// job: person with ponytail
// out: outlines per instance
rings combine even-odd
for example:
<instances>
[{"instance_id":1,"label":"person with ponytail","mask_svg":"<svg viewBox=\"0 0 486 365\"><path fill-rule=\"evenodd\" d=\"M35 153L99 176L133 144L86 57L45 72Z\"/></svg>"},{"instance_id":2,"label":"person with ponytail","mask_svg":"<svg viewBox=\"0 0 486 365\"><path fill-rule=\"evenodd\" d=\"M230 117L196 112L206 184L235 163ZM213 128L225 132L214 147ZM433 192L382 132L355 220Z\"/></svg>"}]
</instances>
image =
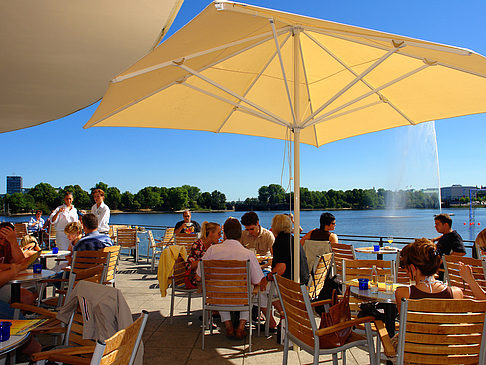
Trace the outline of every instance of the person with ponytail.
<instances>
[{"instance_id":1,"label":"person with ponytail","mask_svg":"<svg viewBox=\"0 0 486 365\"><path fill-rule=\"evenodd\" d=\"M400 259L401 268L405 268L411 280L415 283L408 287L398 287L395 293L397 307L400 312L401 298L414 299L430 298L453 299L463 299L463 294L461 289L453 286L449 287L442 282L435 279L435 275L440 267L441 261L440 255L437 251L434 243L425 238L420 238L409 244L402 249Z\"/></svg>"},{"instance_id":2,"label":"person with ponytail","mask_svg":"<svg viewBox=\"0 0 486 365\"><path fill-rule=\"evenodd\" d=\"M200 238L193 243L191 250L186 262L186 269L190 278L190 282L193 287L196 287L196 283L195 272L197 268L198 263L204 254L211 245L218 243L221 237L221 226L217 223L204 221L202 225L201 230L201 234Z\"/></svg>"}]
</instances>

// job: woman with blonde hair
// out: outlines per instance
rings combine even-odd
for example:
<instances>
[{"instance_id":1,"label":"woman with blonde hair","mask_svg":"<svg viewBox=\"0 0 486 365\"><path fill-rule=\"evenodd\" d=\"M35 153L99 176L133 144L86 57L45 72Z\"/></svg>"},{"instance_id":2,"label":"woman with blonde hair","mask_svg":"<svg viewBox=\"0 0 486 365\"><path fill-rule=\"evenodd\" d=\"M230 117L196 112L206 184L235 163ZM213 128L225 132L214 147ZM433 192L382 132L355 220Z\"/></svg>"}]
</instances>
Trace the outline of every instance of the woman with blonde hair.
<instances>
[{"instance_id":1,"label":"woman with blonde hair","mask_svg":"<svg viewBox=\"0 0 486 365\"><path fill-rule=\"evenodd\" d=\"M436 280L434 276L437 272L441 263L441 259L439 254L436 249L435 244L425 238L421 238L414 241L403 248L401 252L400 261L401 267L405 268L410 278L415 284L408 287L398 287L395 294L398 310L400 310L401 298L414 299L430 298L453 299L463 299L463 294L460 288L456 287L449 287L441 281Z\"/></svg>"},{"instance_id":2,"label":"woman with blonde hair","mask_svg":"<svg viewBox=\"0 0 486 365\"><path fill-rule=\"evenodd\" d=\"M189 271L189 276L190 282L193 287L196 287L196 277L195 272L197 268L198 263L201 259L204 254L211 245L218 243L221 236L221 226L217 223L204 221L202 225L201 230L201 234L200 238L193 243L191 250L186 262L186 270Z\"/></svg>"}]
</instances>

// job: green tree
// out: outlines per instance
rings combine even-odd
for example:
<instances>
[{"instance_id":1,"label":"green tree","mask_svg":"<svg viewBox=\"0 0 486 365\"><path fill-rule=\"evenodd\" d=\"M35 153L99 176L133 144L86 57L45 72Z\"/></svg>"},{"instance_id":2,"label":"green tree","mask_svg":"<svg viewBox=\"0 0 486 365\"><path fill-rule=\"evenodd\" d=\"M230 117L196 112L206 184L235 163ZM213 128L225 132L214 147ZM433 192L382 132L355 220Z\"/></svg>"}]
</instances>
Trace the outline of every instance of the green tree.
<instances>
[{"instance_id":1,"label":"green tree","mask_svg":"<svg viewBox=\"0 0 486 365\"><path fill-rule=\"evenodd\" d=\"M121 207L122 210L129 211L134 211L139 210L141 206L139 202L136 200L134 195L128 191L127 191L122 194L121 195L120 203Z\"/></svg>"},{"instance_id":2,"label":"green tree","mask_svg":"<svg viewBox=\"0 0 486 365\"><path fill-rule=\"evenodd\" d=\"M160 188L152 186L146 187L142 189L135 195L135 199L140 203L142 208L147 209L155 209L162 205L163 201L161 200L160 193Z\"/></svg>"},{"instance_id":3,"label":"green tree","mask_svg":"<svg viewBox=\"0 0 486 365\"><path fill-rule=\"evenodd\" d=\"M188 194L186 189L179 187L174 187L169 189L168 194L168 199L169 207L173 210L180 210L188 206Z\"/></svg>"},{"instance_id":4,"label":"green tree","mask_svg":"<svg viewBox=\"0 0 486 365\"><path fill-rule=\"evenodd\" d=\"M63 189L59 191L59 200L62 202L64 199L65 192L68 191L73 194L73 205L80 209L88 210L92 207L92 202L87 192L82 189L79 185L67 185Z\"/></svg>"},{"instance_id":5,"label":"green tree","mask_svg":"<svg viewBox=\"0 0 486 365\"><path fill-rule=\"evenodd\" d=\"M8 196L7 201L9 207L12 213L27 212L32 211L35 207L35 203L34 199L31 195L19 193L13 193L12 195Z\"/></svg>"},{"instance_id":6,"label":"green tree","mask_svg":"<svg viewBox=\"0 0 486 365\"><path fill-rule=\"evenodd\" d=\"M211 209L211 199L212 201L211 194L208 192L202 192L204 193L200 194L198 201L198 206L205 209Z\"/></svg>"},{"instance_id":7,"label":"green tree","mask_svg":"<svg viewBox=\"0 0 486 365\"><path fill-rule=\"evenodd\" d=\"M226 198L225 194L216 190L211 193L211 209L218 210L224 210L226 207Z\"/></svg>"},{"instance_id":8,"label":"green tree","mask_svg":"<svg viewBox=\"0 0 486 365\"><path fill-rule=\"evenodd\" d=\"M109 208L113 210L117 210L120 208L121 204L121 195L120 190L116 187L109 187L107 190L106 195L106 199L105 203L109 206Z\"/></svg>"},{"instance_id":9,"label":"green tree","mask_svg":"<svg viewBox=\"0 0 486 365\"><path fill-rule=\"evenodd\" d=\"M199 188L194 186L184 185L181 187L186 190L188 194L188 203L189 207L193 209L197 209L198 207L198 201L200 197L201 193Z\"/></svg>"},{"instance_id":10,"label":"green tree","mask_svg":"<svg viewBox=\"0 0 486 365\"><path fill-rule=\"evenodd\" d=\"M108 189L108 185L107 184L100 181L95 186L90 189L90 195L92 195L92 194L95 189L99 189L103 190L106 193Z\"/></svg>"},{"instance_id":11,"label":"green tree","mask_svg":"<svg viewBox=\"0 0 486 365\"><path fill-rule=\"evenodd\" d=\"M37 205L37 209L42 209L47 213L51 210L55 209L59 203L58 198L58 194L55 188L50 185L51 184L45 183L39 183L30 190L28 194L32 196Z\"/></svg>"}]
</instances>

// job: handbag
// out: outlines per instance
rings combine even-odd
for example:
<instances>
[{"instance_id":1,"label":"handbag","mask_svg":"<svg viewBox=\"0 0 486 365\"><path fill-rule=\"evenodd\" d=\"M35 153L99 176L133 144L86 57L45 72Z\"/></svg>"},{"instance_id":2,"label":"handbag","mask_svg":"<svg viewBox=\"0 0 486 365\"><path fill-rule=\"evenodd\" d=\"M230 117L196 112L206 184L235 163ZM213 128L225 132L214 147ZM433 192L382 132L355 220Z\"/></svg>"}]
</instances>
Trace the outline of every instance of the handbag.
<instances>
[{"instance_id":1,"label":"handbag","mask_svg":"<svg viewBox=\"0 0 486 365\"><path fill-rule=\"evenodd\" d=\"M330 327L338 324L344 322L351 320L351 316L349 303L350 287L348 286L344 295L341 301L338 300L337 295L337 290L333 291L331 305L328 312L322 313L319 329ZM335 348L344 345L352 332L352 326L344 329L328 334L319 337L320 348Z\"/></svg>"},{"instance_id":2,"label":"handbag","mask_svg":"<svg viewBox=\"0 0 486 365\"><path fill-rule=\"evenodd\" d=\"M320 301L330 299L333 297L333 294L335 290L337 295L342 294L341 287L340 283L339 283L337 275L331 276L331 270L327 265L325 261L324 262L327 270L325 279L324 284L318 296L314 301ZM320 306L316 306L314 309L317 314L321 316L324 311L324 305ZM314 276L311 280L315 280Z\"/></svg>"}]
</instances>

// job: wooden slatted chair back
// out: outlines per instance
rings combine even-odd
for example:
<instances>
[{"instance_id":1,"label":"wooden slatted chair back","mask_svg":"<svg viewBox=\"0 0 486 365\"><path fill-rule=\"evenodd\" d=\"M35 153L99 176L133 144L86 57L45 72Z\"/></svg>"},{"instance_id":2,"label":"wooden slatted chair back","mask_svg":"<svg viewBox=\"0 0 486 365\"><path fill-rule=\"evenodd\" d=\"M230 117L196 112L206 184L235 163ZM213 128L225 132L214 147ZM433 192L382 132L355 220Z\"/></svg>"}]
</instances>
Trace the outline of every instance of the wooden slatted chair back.
<instances>
[{"instance_id":1,"label":"wooden slatted chair back","mask_svg":"<svg viewBox=\"0 0 486 365\"><path fill-rule=\"evenodd\" d=\"M410 278L405 268L400 267L400 259L401 251L398 251L396 255L395 264L395 282L398 283L403 284L410 285Z\"/></svg>"},{"instance_id":2,"label":"wooden slatted chair back","mask_svg":"<svg viewBox=\"0 0 486 365\"><path fill-rule=\"evenodd\" d=\"M174 264L173 275L169 278L173 279L171 284L175 287L185 287L185 275L186 271L185 262L181 255L180 254Z\"/></svg>"},{"instance_id":3,"label":"wooden slatted chair back","mask_svg":"<svg viewBox=\"0 0 486 365\"><path fill-rule=\"evenodd\" d=\"M485 344L486 340L485 325L486 301L479 301L468 299L461 300L439 299L403 300L401 304L399 341L397 351L397 363L432 364L485 364Z\"/></svg>"},{"instance_id":4,"label":"wooden slatted chair back","mask_svg":"<svg viewBox=\"0 0 486 365\"><path fill-rule=\"evenodd\" d=\"M105 252L101 250L96 251L74 251L73 253L72 266L71 264L72 269L71 270L75 272L79 270L90 268L99 265L106 265L108 261L108 258L110 254L109 252Z\"/></svg>"},{"instance_id":5,"label":"wooden slatted chair back","mask_svg":"<svg viewBox=\"0 0 486 365\"><path fill-rule=\"evenodd\" d=\"M80 269L73 271L69 277L68 285L66 290L57 290L60 295L58 303L58 306L61 306L64 302L65 298L69 297L71 292L80 281L88 281L100 284L104 283L107 272L107 266L100 264L93 267L85 269Z\"/></svg>"},{"instance_id":6,"label":"wooden slatted chair back","mask_svg":"<svg viewBox=\"0 0 486 365\"><path fill-rule=\"evenodd\" d=\"M147 321L148 315L147 311L143 311L141 316L131 325L125 329L119 331L104 342L104 349L103 354L99 362L94 361L93 363L103 365L132 365Z\"/></svg>"},{"instance_id":7,"label":"wooden slatted chair back","mask_svg":"<svg viewBox=\"0 0 486 365\"><path fill-rule=\"evenodd\" d=\"M111 225L109 228L109 234L112 239L113 240L115 241L117 237L118 229L125 229L132 228L128 225Z\"/></svg>"},{"instance_id":8,"label":"wooden slatted chair back","mask_svg":"<svg viewBox=\"0 0 486 365\"><path fill-rule=\"evenodd\" d=\"M203 299L206 305L237 306L249 306L251 302L251 295L252 291L250 287L250 282L247 261L227 260L206 260L199 263L203 262L203 267L202 271L203 279Z\"/></svg>"},{"instance_id":9,"label":"wooden slatted chair back","mask_svg":"<svg viewBox=\"0 0 486 365\"><path fill-rule=\"evenodd\" d=\"M157 246L162 247L164 247L171 244L174 244L174 228L170 227L169 227L165 230L163 238L159 241L161 242L157 242Z\"/></svg>"},{"instance_id":10,"label":"wooden slatted chair back","mask_svg":"<svg viewBox=\"0 0 486 365\"><path fill-rule=\"evenodd\" d=\"M137 246L137 231L136 229L128 228L118 228L116 234L116 240L118 245L125 248L132 248Z\"/></svg>"},{"instance_id":11,"label":"wooden slatted chair back","mask_svg":"<svg viewBox=\"0 0 486 365\"><path fill-rule=\"evenodd\" d=\"M186 234L182 233L184 234L176 234L175 237L175 244L181 245L186 244L191 244L195 242L198 238L198 235L196 234Z\"/></svg>"},{"instance_id":12,"label":"wooden slatted chair back","mask_svg":"<svg viewBox=\"0 0 486 365\"><path fill-rule=\"evenodd\" d=\"M56 232L55 225L51 223L49 225L49 241L55 241L56 239Z\"/></svg>"},{"instance_id":13,"label":"wooden slatted chair back","mask_svg":"<svg viewBox=\"0 0 486 365\"><path fill-rule=\"evenodd\" d=\"M324 285L325 279L331 267L333 255L332 253L328 253L319 257L314 266L312 274L310 278L309 285L309 293L311 300L316 299L321 291Z\"/></svg>"},{"instance_id":14,"label":"wooden slatted chair back","mask_svg":"<svg viewBox=\"0 0 486 365\"><path fill-rule=\"evenodd\" d=\"M79 303L76 310L72 315L72 317L68 325L66 335L64 341L64 346L91 346L95 345L95 341L91 339L83 339L83 328L84 324L83 317Z\"/></svg>"},{"instance_id":15,"label":"wooden slatted chair back","mask_svg":"<svg viewBox=\"0 0 486 365\"><path fill-rule=\"evenodd\" d=\"M314 334L316 326L313 316L309 316L309 311L304 299L305 296L309 297L309 293L303 293L302 288L300 284L280 276L276 275L275 277L279 294L285 313L286 324L290 333L302 342L313 348L315 344Z\"/></svg>"},{"instance_id":16,"label":"wooden slatted chair back","mask_svg":"<svg viewBox=\"0 0 486 365\"><path fill-rule=\"evenodd\" d=\"M377 271L380 282L385 282L385 275L389 275L394 274L394 261L376 260L344 260L342 264L343 266L343 282L360 278L366 278L371 279L371 273L373 265L376 266Z\"/></svg>"},{"instance_id":17,"label":"wooden slatted chair back","mask_svg":"<svg viewBox=\"0 0 486 365\"><path fill-rule=\"evenodd\" d=\"M331 249L334 255L333 260L333 264L334 274L338 275L342 275L342 259L351 260L356 260L356 255L353 246L348 244L335 243L331 243Z\"/></svg>"},{"instance_id":18,"label":"wooden slatted chair back","mask_svg":"<svg viewBox=\"0 0 486 365\"><path fill-rule=\"evenodd\" d=\"M112 283L114 285L115 281L116 271L118 263L121 246L110 246L102 249L103 252L105 252L109 253L109 257L107 257L107 259L106 266L107 264L105 283L106 284Z\"/></svg>"},{"instance_id":19,"label":"wooden slatted chair back","mask_svg":"<svg viewBox=\"0 0 486 365\"><path fill-rule=\"evenodd\" d=\"M17 240L21 240L24 236L28 235L27 223L14 223L15 231Z\"/></svg>"},{"instance_id":20,"label":"wooden slatted chair back","mask_svg":"<svg viewBox=\"0 0 486 365\"><path fill-rule=\"evenodd\" d=\"M445 279L449 286L456 286L462 289L465 297L468 298L475 298L469 286L461 277L459 273L459 262L463 262L463 263L471 266L474 278L475 278L477 283L484 289L486 289L486 280L485 276L486 268L486 262L481 260L467 257L463 257L452 255L444 255L443 259L445 271Z\"/></svg>"}]
</instances>

